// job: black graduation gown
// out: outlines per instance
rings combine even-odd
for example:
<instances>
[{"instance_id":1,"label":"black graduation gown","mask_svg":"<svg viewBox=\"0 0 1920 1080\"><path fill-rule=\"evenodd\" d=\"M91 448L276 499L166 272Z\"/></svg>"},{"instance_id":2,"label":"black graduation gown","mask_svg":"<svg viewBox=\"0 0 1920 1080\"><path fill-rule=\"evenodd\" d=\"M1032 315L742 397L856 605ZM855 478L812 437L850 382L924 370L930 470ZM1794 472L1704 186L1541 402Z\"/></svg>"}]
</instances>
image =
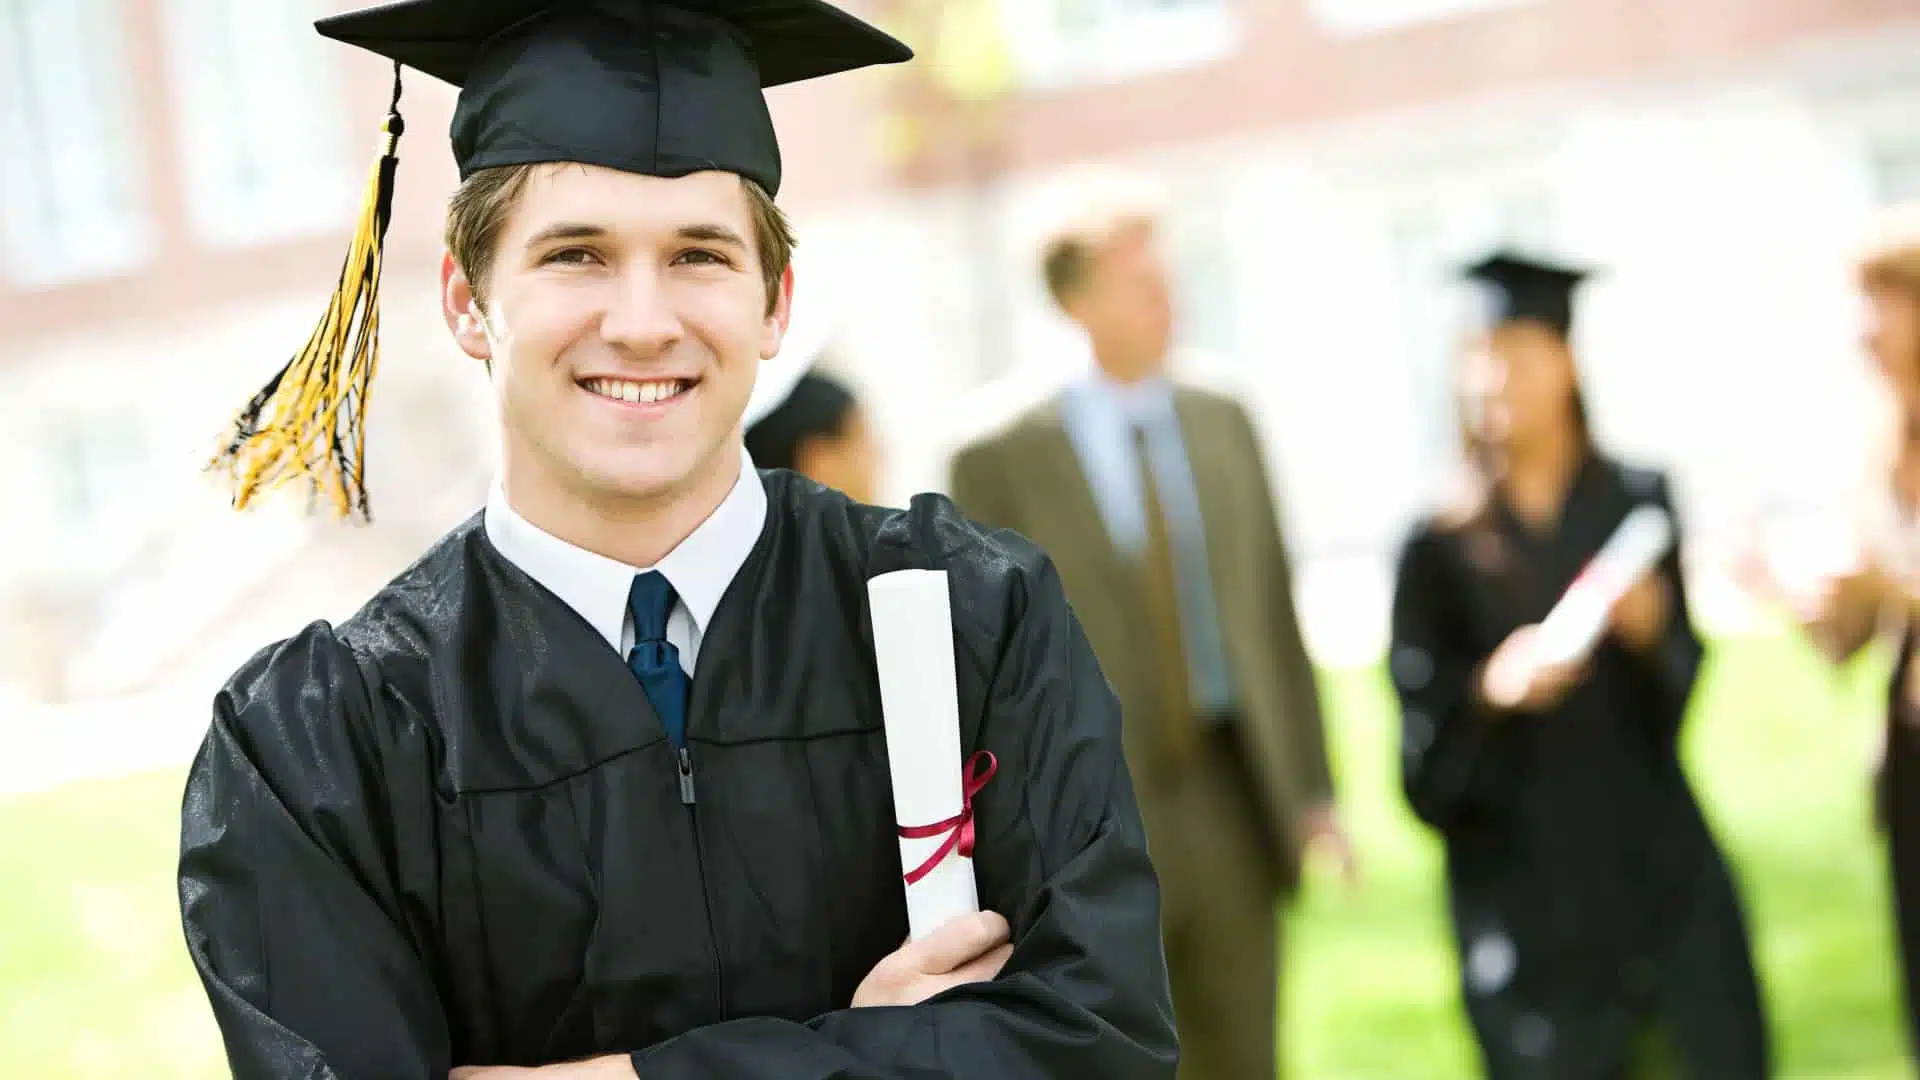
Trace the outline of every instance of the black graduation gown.
<instances>
[{"instance_id":1,"label":"black graduation gown","mask_svg":"<svg viewBox=\"0 0 1920 1080\"><path fill-rule=\"evenodd\" d=\"M922 496L905 512L864 507L786 473L764 473L770 504L765 529L705 631L688 714L694 804L685 806L674 752L626 664L580 616L504 559L475 519L455 531L338 628L319 623L253 658L222 691L186 788L179 886L187 942L213 1004L236 1078L443 1078L454 1065L546 1064L629 1051L643 1080L1171 1078L1177 1053L1158 927L1158 893L1121 748L1119 710L1045 556L1015 535L978 531L940 497ZM908 933L865 586L872 575L901 568L945 569L951 582L963 748L996 753L1000 770L977 800L976 872L983 906L1009 917L1017 946L1000 977L909 1008L848 1008L857 985Z\"/></svg>"},{"instance_id":2,"label":"black graduation gown","mask_svg":"<svg viewBox=\"0 0 1920 1080\"><path fill-rule=\"evenodd\" d=\"M1660 567L1679 603L1667 636L1656 650L1641 655L1608 638L1596 651L1586 680L1548 715L1493 718L1470 689L1494 648L1518 627L1539 622L1633 506L1650 501L1674 512L1663 477L1592 457L1579 471L1551 533L1532 533L1496 498L1477 521L1455 528L1426 523L1414 531L1400 557L1393 608L1390 665L1403 716L1403 783L1412 807L1445 841L1451 906L1466 1002L1490 1077L1565 1080L1618 1077L1655 1031L1686 1076L1706 1080L1744 1080L1769 1073L1766 1037L1743 916L1731 878L1690 790L1678 756L1678 735L1704 650L1689 621L1677 553Z\"/></svg>"},{"instance_id":3,"label":"black graduation gown","mask_svg":"<svg viewBox=\"0 0 1920 1080\"><path fill-rule=\"evenodd\" d=\"M1915 629L1910 623L1901 636L1900 651L1888 691L1886 751L1876 778L1879 814L1887 834L1887 850L1894 903L1910 1044L1916 1056L1920 1058L1920 719L1905 690L1913 658Z\"/></svg>"}]
</instances>

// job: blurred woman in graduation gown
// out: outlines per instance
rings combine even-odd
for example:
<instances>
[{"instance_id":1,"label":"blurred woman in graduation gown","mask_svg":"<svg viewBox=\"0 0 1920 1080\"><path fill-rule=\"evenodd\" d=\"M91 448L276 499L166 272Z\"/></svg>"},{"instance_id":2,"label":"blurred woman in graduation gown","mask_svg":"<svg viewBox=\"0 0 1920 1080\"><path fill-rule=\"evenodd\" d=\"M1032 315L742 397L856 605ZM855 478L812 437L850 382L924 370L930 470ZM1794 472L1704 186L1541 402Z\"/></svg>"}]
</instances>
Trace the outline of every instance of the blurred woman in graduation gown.
<instances>
[{"instance_id":1,"label":"blurred woman in graduation gown","mask_svg":"<svg viewBox=\"0 0 1920 1080\"><path fill-rule=\"evenodd\" d=\"M815 370L804 370L779 403L744 432L748 455L762 468L790 470L866 504L875 501L879 468L879 446L866 413L850 388L839 379Z\"/></svg>"},{"instance_id":2,"label":"blurred woman in graduation gown","mask_svg":"<svg viewBox=\"0 0 1920 1080\"><path fill-rule=\"evenodd\" d=\"M1497 305L1490 332L1466 357L1468 445L1479 483L1472 498L1416 527L1399 557L1389 666L1403 710L1403 785L1413 810L1443 838L1466 1007L1492 1080L1594 1080L1673 1075L1702 1080L1740 1080L1768 1075L1768 1048L1744 921L1733 882L1682 771L1678 743L1703 649L1690 624L1677 546L1613 608L1605 636L1587 655L1565 664L1537 664L1527 651L1538 625L1630 511L1646 504L1674 513L1667 480L1601 455L1591 440L1568 340L1577 272L1499 255L1471 269Z\"/></svg>"},{"instance_id":3,"label":"blurred woman in graduation gown","mask_svg":"<svg viewBox=\"0 0 1920 1080\"><path fill-rule=\"evenodd\" d=\"M1789 601L1815 645L1834 663L1845 663L1883 633L1897 641L1897 660L1886 698L1885 740L1876 782L1876 813L1886 833L1911 1042L1920 1054L1920 667L1914 663L1920 607L1920 380L1920 203L1889 210L1861 261L1858 277L1867 302L1866 350L1887 391L1888 443L1882 466L1861 503L1857 537L1863 543L1858 564L1814 581L1781 580L1795 575L1768 564L1764 552L1748 564L1749 580L1765 593Z\"/></svg>"}]
</instances>

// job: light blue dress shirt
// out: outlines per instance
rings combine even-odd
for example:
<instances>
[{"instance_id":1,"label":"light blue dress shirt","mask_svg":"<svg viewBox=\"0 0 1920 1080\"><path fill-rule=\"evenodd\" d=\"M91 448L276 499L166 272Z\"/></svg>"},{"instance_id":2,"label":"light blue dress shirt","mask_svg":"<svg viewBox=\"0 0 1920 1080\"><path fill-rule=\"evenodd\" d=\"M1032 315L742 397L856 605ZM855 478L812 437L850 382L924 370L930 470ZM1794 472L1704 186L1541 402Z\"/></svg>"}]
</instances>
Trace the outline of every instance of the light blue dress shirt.
<instances>
[{"instance_id":1,"label":"light blue dress shirt","mask_svg":"<svg viewBox=\"0 0 1920 1080\"><path fill-rule=\"evenodd\" d=\"M1148 535L1144 496L1135 454L1134 429L1144 430L1148 461L1163 508L1172 544L1182 628L1190 670L1190 686L1197 713L1223 713L1235 704L1206 551L1204 519L1176 409L1172 385L1162 377L1124 385L1097 373L1069 387L1062 400L1063 421L1115 548L1133 559L1142 555Z\"/></svg>"}]
</instances>

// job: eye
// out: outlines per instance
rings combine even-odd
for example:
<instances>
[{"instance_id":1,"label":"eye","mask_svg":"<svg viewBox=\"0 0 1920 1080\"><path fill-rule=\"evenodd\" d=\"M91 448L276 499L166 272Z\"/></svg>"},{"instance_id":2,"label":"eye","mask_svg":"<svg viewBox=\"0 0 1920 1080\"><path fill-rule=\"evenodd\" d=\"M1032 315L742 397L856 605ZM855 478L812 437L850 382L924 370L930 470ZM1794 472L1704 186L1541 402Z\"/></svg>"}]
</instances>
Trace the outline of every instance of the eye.
<instances>
[{"instance_id":1,"label":"eye","mask_svg":"<svg viewBox=\"0 0 1920 1080\"><path fill-rule=\"evenodd\" d=\"M543 265L555 264L566 265L588 265L600 261L598 255L590 249L579 247L570 247L554 251L543 257L541 261Z\"/></svg>"},{"instance_id":2,"label":"eye","mask_svg":"<svg viewBox=\"0 0 1920 1080\"><path fill-rule=\"evenodd\" d=\"M705 265L728 266L732 263L724 256L709 249L690 249L676 257L675 262L693 265Z\"/></svg>"}]
</instances>

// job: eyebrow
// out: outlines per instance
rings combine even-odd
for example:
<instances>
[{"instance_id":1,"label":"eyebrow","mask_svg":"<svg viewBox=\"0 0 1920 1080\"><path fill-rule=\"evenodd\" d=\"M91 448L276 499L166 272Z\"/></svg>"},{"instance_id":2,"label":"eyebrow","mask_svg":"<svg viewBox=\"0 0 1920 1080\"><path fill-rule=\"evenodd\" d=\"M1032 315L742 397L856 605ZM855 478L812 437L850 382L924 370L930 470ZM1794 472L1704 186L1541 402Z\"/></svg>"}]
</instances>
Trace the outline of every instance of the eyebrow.
<instances>
[{"instance_id":1,"label":"eyebrow","mask_svg":"<svg viewBox=\"0 0 1920 1080\"><path fill-rule=\"evenodd\" d=\"M527 247L532 248L559 241L604 238L611 232L602 226L587 223L561 222L542 228L527 240ZM743 237L731 227L715 223L689 224L676 230L676 236L682 240L726 244L742 248L748 246Z\"/></svg>"},{"instance_id":2,"label":"eyebrow","mask_svg":"<svg viewBox=\"0 0 1920 1080\"><path fill-rule=\"evenodd\" d=\"M568 223L562 222L543 228L528 239L526 247L533 248L557 241L600 238L608 235L608 230L599 226L582 223Z\"/></svg>"},{"instance_id":3,"label":"eyebrow","mask_svg":"<svg viewBox=\"0 0 1920 1080\"><path fill-rule=\"evenodd\" d=\"M686 240L727 244L742 248L747 246L746 241L733 229L721 224L708 223L685 226L676 231L679 237Z\"/></svg>"}]
</instances>

